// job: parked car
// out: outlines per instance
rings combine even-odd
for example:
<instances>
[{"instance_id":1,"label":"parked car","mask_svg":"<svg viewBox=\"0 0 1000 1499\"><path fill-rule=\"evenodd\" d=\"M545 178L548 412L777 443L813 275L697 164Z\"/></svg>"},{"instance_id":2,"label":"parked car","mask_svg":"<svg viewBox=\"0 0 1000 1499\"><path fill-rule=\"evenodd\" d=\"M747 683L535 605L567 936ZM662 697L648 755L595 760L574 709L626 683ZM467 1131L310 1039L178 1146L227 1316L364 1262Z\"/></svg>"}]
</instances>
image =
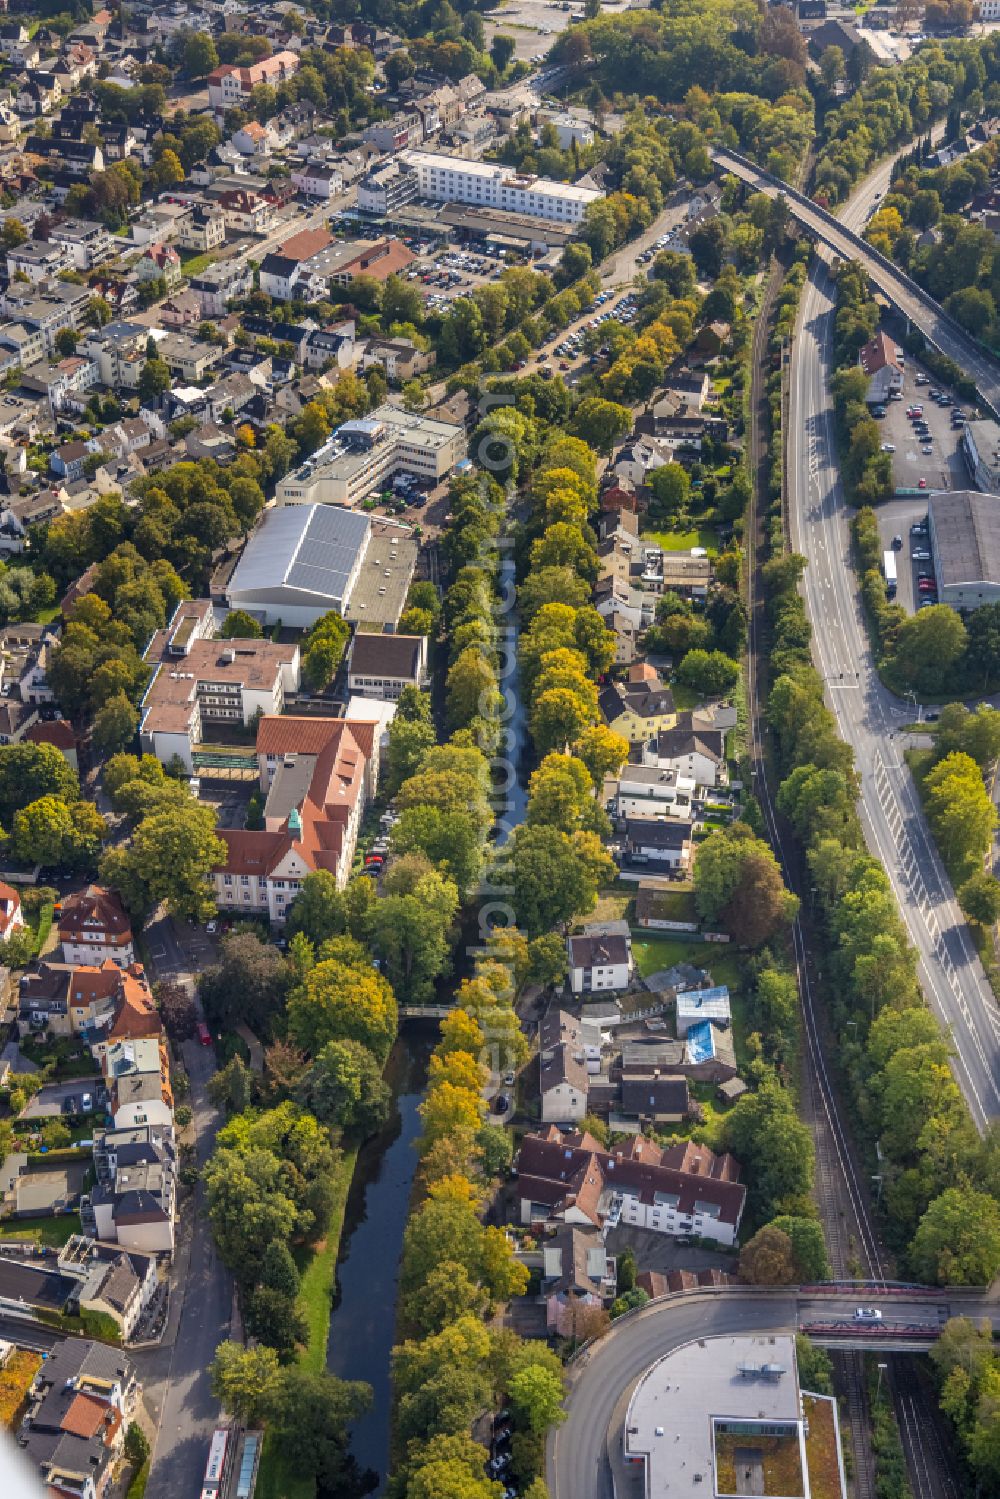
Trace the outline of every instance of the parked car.
<instances>
[{"instance_id":1,"label":"parked car","mask_svg":"<svg viewBox=\"0 0 1000 1499\"><path fill-rule=\"evenodd\" d=\"M212 1038L208 1027L205 1022L199 1021L196 1027L196 1038L201 1045L207 1047L212 1044Z\"/></svg>"},{"instance_id":2,"label":"parked car","mask_svg":"<svg viewBox=\"0 0 1000 1499\"><path fill-rule=\"evenodd\" d=\"M892 540L892 548L895 550L901 550L903 545L902 535L895 535Z\"/></svg>"},{"instance_id":3,"label":"parked car","mask_svg":"<svg viewBox=\"0 0 1000 1499\"><path fill-rule=\"evenodd\" d=\"M500 1094L495 1098L493 1107L495 1113L500 1114L506 1113L510 1107L510 1099L508 1095L504 1094Z\"/></svg>"},{"instance_id":4,"label":"parked car","mask_svg":"<svg viewBox=\"0 0 1000 1499\"><path fill-rule=\"evenodd\" d=\"M929 551L923 548L919 548L912 551L912 556L913 560L920 562L931 560L931 555Z\"/></svg>"}]
</instances>

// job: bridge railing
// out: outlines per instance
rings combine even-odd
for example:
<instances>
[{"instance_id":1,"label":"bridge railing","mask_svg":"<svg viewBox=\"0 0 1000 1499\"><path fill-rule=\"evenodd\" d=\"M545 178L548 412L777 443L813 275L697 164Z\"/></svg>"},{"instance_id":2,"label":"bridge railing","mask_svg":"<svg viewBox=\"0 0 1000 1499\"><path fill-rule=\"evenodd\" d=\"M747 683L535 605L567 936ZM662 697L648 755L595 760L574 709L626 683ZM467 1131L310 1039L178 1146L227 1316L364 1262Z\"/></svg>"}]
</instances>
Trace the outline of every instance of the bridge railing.
<instances>
[{"instance_id":1,"label":"bridge railing","mask_svg":"<svg viewBox=\"0 0 1000 1499\"><path fill-rule=\"evenodd\" d=\"M712 156L722 166L727 158L737 163L745 170L776 189L789 201L795 203L819 219L829 230L856 248L860 256L873 260L892 276L923 304L928 314L940 320L954 335L980 354L991 359L996 357L952 316L902 268L822 206L740 153L727 147L714 149ZM922 329L925 337L942 354L946 353L930 333ZM1000 418L1000 413L991 400L981 397L994 416Z\"/></svg>"}]
</instances>

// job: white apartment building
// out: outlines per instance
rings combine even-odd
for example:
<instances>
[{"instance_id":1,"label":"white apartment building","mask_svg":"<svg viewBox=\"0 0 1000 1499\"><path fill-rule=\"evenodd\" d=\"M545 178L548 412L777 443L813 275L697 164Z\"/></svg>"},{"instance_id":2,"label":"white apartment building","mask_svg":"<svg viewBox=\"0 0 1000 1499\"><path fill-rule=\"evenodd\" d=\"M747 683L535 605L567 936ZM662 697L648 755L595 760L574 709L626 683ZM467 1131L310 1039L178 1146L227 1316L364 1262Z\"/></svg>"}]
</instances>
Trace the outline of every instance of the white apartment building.
<instances>
[{"instance_id":1,"label":"white apartment building","mask_svg":"<svg viewBox=\"0 0 1000 1499\"><path fill-rule=\"evenodd\" d=\"M217 115L232 107L238 107L246 102L257 85L264 84L274 87L298 71L300 60L296 53L285 50L248 67L238 67L232 64L221 65L208 75L209 103Z\"/></svg>"},{"instance_id":2,"label":"white apartment building","mask_svg":"<svg viewBox=\"0 0 1000 1499\"><path fill-rule=\"evenodd\" d=\"M49 231L49 241L63 246L72 258L72 267L79 271L87 271L112 258L115 252L115 241L103 224L95 221L72 219L53 225Z\"/></svg>"},{"instance_id":3,"label":"white apartment building","mask_svg":"<svg viewBox=\"0 0 1000 1499\"><path fill-rule=\"evenodd\" d=\"M515 172L510 168L496 163L473 161L440 153L412 150L402 153L401 160L417 175L419 196L430 201L467 203L569 225L581 222L587 207L605 196L602 191Z\"/></svg>"},{"instance_id":4,"label":"white apartment building","mask_svg":"<svg viewBox=\"0 0 1000 1499\"><path fill-rule=\"evenodd\" d=\"M279 504L337 504L350 508L382 487L384 480L399 472L409 473L438 482L452 472L467 454L465 428L385 404L366 418L346 422L334 432L326 444L278 484L275 495Z\"/></svg>"}]
</instances>

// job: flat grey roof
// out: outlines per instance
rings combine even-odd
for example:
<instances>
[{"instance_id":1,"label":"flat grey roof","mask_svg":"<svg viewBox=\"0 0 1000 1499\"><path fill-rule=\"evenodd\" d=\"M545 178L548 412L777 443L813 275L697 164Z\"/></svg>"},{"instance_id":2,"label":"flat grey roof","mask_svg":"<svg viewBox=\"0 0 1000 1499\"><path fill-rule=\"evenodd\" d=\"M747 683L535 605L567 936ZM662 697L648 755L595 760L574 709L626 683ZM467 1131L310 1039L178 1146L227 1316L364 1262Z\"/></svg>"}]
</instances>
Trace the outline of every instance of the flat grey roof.
<instances>
[{"instance_id":1,"label":"flat grey roof","mask_svg":"<svg viewBox=\"0 0 1000 1499\"><path fill-rule=\"evenodd\" d=\"M928 504L933 536L935 564L939 586L943 588L984 583L1000 588L1000 497L968 489L931 495Z\"/></svg>"},{"instance_id":2,"label":"flat grey roof","mask_svg":"<svg viewBox=\"0 0 1000 1499\"><path fill-rule=\"evenodd\" d=\"M281 587L327 597L341 605L350 575L367 541L371 523L367 515L330 505L295 505L278 507L265 513L258 528L246 546L228 588L233 595Z\"/></svg>"}]
</instances>

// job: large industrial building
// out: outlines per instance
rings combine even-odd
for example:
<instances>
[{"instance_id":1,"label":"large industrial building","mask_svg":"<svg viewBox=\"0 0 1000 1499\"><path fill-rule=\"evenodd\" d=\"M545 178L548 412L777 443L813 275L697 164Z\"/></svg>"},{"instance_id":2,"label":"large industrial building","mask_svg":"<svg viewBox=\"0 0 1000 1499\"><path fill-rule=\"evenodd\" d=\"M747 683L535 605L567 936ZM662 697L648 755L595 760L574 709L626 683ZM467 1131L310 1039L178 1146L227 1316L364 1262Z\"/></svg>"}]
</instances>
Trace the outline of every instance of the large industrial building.
<instances>
[{"instance_id":1,"label":"large industrial building","mask_svg":"<svg viewBox=\"0 0 1000 1499\"><path fill-rule=\"evenodd\" d=\"M516 172L508 166L419 150L406 150L399 155L401 163L416 174L420 199L442 202L458 202L533 216L563 224L580 224L589 205L606 196L599 190Z\"/></svg>"},{"instance_id":2,"label":"large industrial building","mask_svg":"<svg viewBox=\"0 0 1000 1499\"><path fill-rule=\"evenodd\" d=\"M795 1337L787 1333L698 1338L663 1355L638 1381L629 1401L622 1438L624 1463L642 1473L635 1490L649 1499L709 1499L722 1495L780 1495L787 1499L809 1499L809 1495L846 1495L846 1487L835 1398L800 1389Z\"/></svg>"},{"instance_id":3,"label":"large industrial building","mask_svg":"<svg viewBox=\"0 0 1000 1499\"><path fill-rule=\"evenodd\" d=\"M379 631L395 629L417 564L418 546L408 526L334 505L296 504L268 510L248 542L227 589L228 606L248 611L265 624L307 628L329 610L337 610L347 621Z\"/></svg>"},{"instance_id":4,"label":"large industrial building","mask_svg":"<svg viewBox=\"0 0 1000 1499\"><path fill-rule=\"evenodd\" d=\"M369 417L345 422L332 434L327 443L279 482L275 495L280 505L323 504L351 507L378 490L397 473L408 473L436 484L454 470L466 455L465 428L387 404L378 407Z\"/></svg>"},{"instance_id":5,"label":"large industrial building","mask_svg":"<svg viewBox=\"0 0 1000 1499\"><path fill-rule=\"evenodd\" d=\"M959 490L931 495L928 502L929 530L940 602L959 610L971 611L983 605L1000 602L1000 496L969 490Z\"/></svg>"}]
</instances>

